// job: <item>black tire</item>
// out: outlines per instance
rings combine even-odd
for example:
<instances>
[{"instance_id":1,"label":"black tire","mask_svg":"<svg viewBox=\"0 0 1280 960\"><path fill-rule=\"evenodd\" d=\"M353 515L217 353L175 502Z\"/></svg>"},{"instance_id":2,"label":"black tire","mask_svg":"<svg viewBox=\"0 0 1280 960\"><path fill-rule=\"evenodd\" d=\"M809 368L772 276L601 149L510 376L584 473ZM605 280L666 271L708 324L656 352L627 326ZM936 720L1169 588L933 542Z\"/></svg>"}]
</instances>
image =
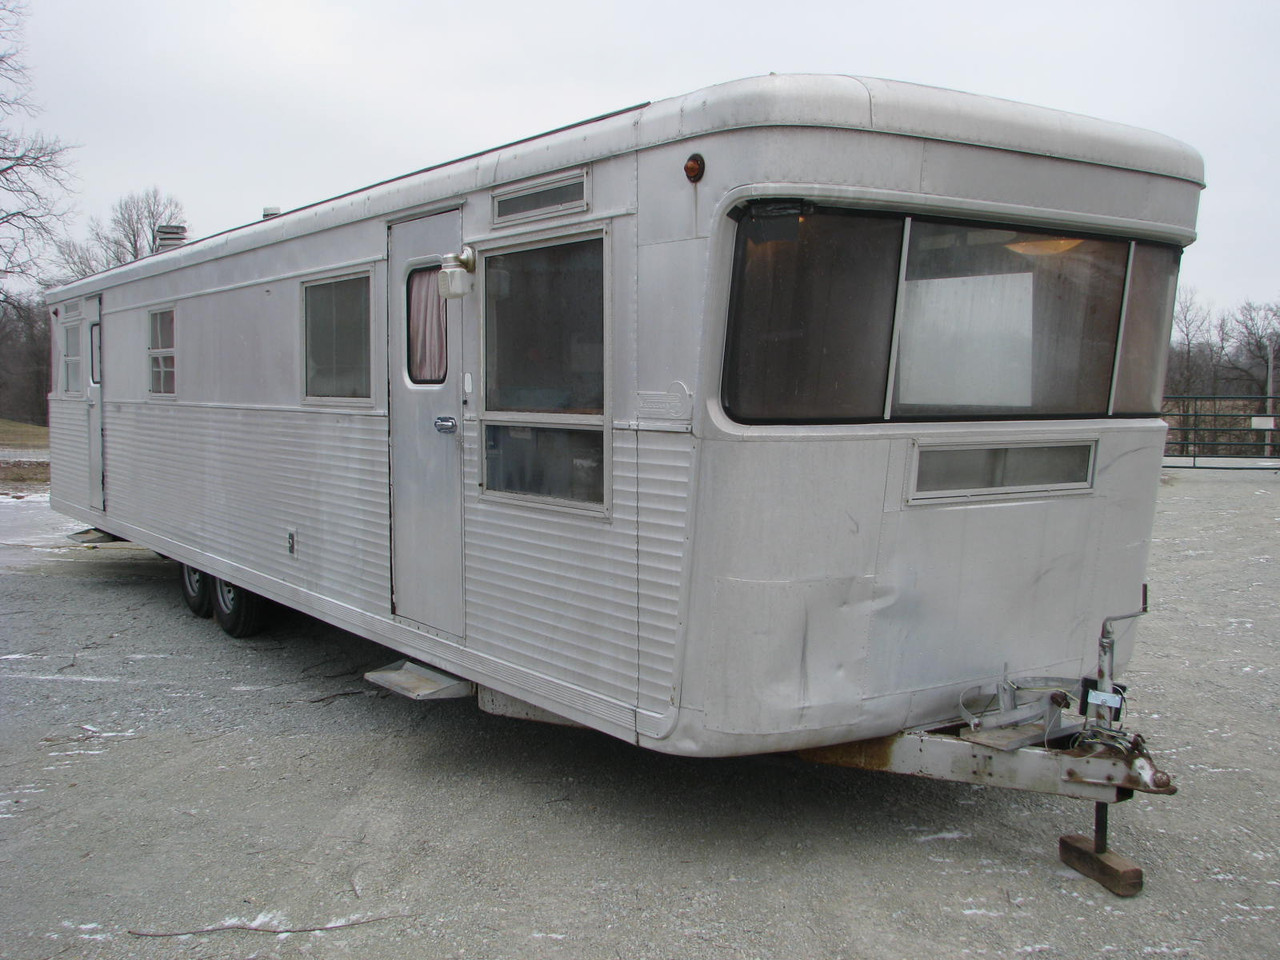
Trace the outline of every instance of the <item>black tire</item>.
<instances>
[{"instance_id":1,"label":"black tire","mask_svg":"<svg viewBox=\"0 0 1280 960\"><path fill-rule=\"evenodd\" d=\"M214 578L196 568L181 563L179 571L179 578L184 600L193 614L199 617L208 618L213 614L213 590Z\"/></svg>"},{"instance_id":2,"label":"black tire","mask_svg":"<svg viewBox=\"0 0 1280 960\"><path fill-rule=\"evenodd\" d=\"M255 635L264 628L268 602L252 592L223 580L217 578L213 581L212 594L213 615L224 631L232 637L242 638Z\"/></svg>"}]
</instances>

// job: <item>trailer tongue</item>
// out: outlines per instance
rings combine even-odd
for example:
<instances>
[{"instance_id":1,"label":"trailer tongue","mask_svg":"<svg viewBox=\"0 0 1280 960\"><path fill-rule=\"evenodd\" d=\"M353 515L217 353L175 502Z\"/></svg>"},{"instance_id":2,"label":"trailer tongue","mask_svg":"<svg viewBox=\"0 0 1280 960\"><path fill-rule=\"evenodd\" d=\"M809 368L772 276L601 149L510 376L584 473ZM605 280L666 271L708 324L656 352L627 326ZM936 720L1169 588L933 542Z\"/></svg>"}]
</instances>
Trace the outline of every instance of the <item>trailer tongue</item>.
<instances>
[{"instance_id":1,"label":"trailer tongue","mask_svg":"<svg viewBox=\"0 0 1280 960\"><path fill-rule=\"evenodd\" d=\"M1108 806L1130 799L1135 792L1168 795L1177 793L1169 775L1157 767L1141 735L1124 732L1120 719L1125 687L1113 683L1114 644L1113 623L1146 613L1145 588L1142 611L1105 619L1099 641L1099 664L1096 676L1074 680L1055 678L1004 679L993 691L967 691L960 705L967 724L930 730L902 732L891 736L799 751L799 757L813 762L1044 793L1095 802L1094 835L1065 834L1059 840L1059 858L1120 897L1134 896L1144 887L1142 867L1107 848ZM967 706L975 693L988 693L993 708L976 713ZM1078 704L1081 720L1066 720L1071 704Z\"/></svg>"}]
</instances>

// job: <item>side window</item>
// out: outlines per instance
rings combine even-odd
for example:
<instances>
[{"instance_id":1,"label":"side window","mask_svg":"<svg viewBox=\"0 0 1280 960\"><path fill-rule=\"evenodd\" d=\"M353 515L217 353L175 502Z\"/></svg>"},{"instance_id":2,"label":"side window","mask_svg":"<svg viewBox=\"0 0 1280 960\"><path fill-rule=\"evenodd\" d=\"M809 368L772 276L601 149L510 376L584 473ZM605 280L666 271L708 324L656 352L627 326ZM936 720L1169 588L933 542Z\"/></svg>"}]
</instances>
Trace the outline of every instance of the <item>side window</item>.
<instances>
[{"instance_id":1,"label":"side window","mask_svg":"<svg viewBox=\"0 0 1280 960\"><path fill-rule=\"evenodd\" d=\"M77 323L66 325L62 329L62 384L64 393L77 394L82 391L81 374L81 325Z\"/></svg>"},{"instance_id":2,"label":"side window","mask_svg":"<svg viewBox=\"0 0 1280 960\"><path fill-rule=\"evenodd\" d=\"M90 339L90 382L97 385L102 383L101 359L102 355L101 322L95 322L89 327Z\"/></svg>"},{"instance_id":3,"label":"side window","mask_svg":"<svg viewBox=\"0 0 1280 960\"><path fill-rule=\"evenodd\" d=\"M586 173L581 171L570 175L542 181L536 184L524 184L512 189L495 192L492 198L492 220L495 225L512 223L582 211L589 209L589 193Z\"/></svg>"},{"instance_id":4,"label":"side window","mask_svg":"<svg viewBox=\"0 0 1280 960\"><path fill-rule=\"evenodd\" d=\"M152 312L150 316L150 327L148 357L150 372L150 394L154 396L174 396L176 392L175 346L174 333L174 311L171 309Z\"/></svg>"},{"instance_id":5,"label":"side window","mask_svg":"<svg viewBox=\"0 0 1280 960\"><path fill-rule=\"evenodd\" d=\"M304 287L305 343L305 388L308 398L370 398L370 278L364 275L311 284Z\"/></svg>"},{"instance_id":6,"label":"side window","mask_svg":"<svg viewBox=\"0 0 1280 960\"><path fill-rule=\"evenodd\" d=\"M604 243L601 237L485 257L485 489L597 504L604 503Z\"/></svg>"},{"instance_id":7,"label":"side window","mask_svg":"<svg viewBox=\"0 0 1280 960\"><path fill-rule=\"evenodd\" d=\"M410 379L417 384L442 384L447 377L447 351L446 304L438 291L439 266L415 271L410 274L407 285L408 365Z\"/></svg>"}]
</instances>

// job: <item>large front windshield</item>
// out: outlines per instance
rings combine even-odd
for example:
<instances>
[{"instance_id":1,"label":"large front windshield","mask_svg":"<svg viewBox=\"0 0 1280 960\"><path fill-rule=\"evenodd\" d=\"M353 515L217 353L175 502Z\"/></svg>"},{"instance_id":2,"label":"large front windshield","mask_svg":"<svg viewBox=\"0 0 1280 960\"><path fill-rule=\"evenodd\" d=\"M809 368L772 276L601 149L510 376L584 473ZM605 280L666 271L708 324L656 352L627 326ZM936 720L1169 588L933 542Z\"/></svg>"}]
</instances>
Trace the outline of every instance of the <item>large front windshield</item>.
<instances>
[{"instance_id":1,"label":"large front windshield","mask_svg":"<svg viewBox=\"0 0 1280 960\"><path fill-rule=\"evenodd\" d=\"M1003 226L891 216L775 201L748 206L739 220L722 393L725 410L741 422L852 422L891 419L949 419L1098 416L1157 412L1164 355L1156 349L1167 342L1178 256L1177 248ZM1126 275L1133 261L1129 305L1125 307ZM1124 346L1116 376L1118 345Z\"/></svg>"}]
</instances>

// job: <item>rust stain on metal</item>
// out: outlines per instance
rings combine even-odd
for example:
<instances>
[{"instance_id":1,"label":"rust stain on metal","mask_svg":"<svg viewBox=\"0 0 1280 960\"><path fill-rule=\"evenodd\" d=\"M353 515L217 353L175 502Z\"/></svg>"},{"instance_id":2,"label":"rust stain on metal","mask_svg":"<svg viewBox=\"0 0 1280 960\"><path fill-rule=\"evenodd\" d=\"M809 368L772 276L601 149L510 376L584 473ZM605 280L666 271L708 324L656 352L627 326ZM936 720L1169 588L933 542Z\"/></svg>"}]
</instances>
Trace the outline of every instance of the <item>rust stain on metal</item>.
<instances>
[{"instance_id":1,"label":"rust stain on metal","mask_svg":"<svg viewBox=\"0 0 1280 960\"><path fill-rule=\"evenodd\" d=\"M797 751L797 756L811 762L873 770L886 770L891 767L893 750L902 741L897 735Z\"/></svg>"}]
</instances>

